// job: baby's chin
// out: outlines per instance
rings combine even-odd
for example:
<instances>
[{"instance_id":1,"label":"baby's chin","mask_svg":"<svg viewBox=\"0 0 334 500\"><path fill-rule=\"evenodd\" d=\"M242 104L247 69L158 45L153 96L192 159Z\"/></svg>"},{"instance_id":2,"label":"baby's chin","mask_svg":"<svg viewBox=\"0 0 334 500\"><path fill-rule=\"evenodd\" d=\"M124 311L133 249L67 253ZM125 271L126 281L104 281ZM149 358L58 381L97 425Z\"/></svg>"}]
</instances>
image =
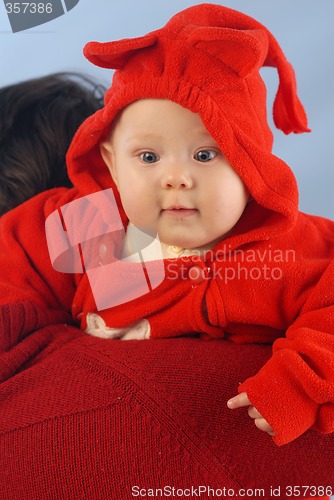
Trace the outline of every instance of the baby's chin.
<instances>
[{"instance_id":1,"label":"baby's chin","mask_svg":"<svg viewBox=\"0 0 334 500\"><path fill-rule=\"evenodd\" d=\"M158 235L161 243L167 246L173 246L182 248L193 249L197 248L197 242L185 238L179 237L164 237L164 235Z\"/></svg>"},{"instance_id":2,"label":"baby's chin","mask_svg":"<svg viewBox=\"0 0 334 500\"><path fill-rule=\"evenodd\" d=\"M189 250L208 250L213 248L217 242L213 242L205 240L198 240L191 238L184 238L180 237L176 238L160 238L160 242L165 245L170 246L177 247Z\"/></svg>"}]
</instances>

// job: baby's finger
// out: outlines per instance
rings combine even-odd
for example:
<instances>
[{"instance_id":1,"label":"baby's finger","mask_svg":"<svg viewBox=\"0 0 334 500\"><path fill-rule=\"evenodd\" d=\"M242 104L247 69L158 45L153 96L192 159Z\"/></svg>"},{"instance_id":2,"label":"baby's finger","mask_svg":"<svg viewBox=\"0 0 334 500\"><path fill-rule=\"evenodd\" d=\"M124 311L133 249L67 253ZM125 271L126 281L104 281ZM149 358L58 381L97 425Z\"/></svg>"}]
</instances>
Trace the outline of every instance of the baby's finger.
<instances>
[{"instance_id":1,"label":"baby's finger","mask_svg":"<svg viewBox=\"0 0 334 500\"><path fill-rule=\"evenodd\" d=\"M248 406L251 404L246 393L244 392L230 399L227 403L228 408L233 409Z\"/></svg>"},{"instance_id":2,"label":"baby's finger","mask_svg":"<svg viewBox=\"0 0 334 500\"><path fill-rule=\"evenodd\" d=\"M107 247L106 245L102 243L99 247L99 265L103 265L106 264Z\"/></svg>"},{"instance_id":3,"label":"baby's finger","mask_svg":"<svg viewBox=\"0 0 334 500\"><path fill-rule=\"evenodd\" d=\"M256 419L260 419L264 418L262 416L254 406L250 406L248 409L248 414L251 418Z\"/></svg>"},{"instance_id":4,"label":"baby's finger","mask_svg":"<svg viewBox=\"0 0 334 500\"><path fill-rule=\"evenodd\" d=\"M275 435L275 434L272 428L267 421L263 418L256 418L254 421L256 427L265 432L266 432L271 435Z\"/></svg>"}]
</instances>

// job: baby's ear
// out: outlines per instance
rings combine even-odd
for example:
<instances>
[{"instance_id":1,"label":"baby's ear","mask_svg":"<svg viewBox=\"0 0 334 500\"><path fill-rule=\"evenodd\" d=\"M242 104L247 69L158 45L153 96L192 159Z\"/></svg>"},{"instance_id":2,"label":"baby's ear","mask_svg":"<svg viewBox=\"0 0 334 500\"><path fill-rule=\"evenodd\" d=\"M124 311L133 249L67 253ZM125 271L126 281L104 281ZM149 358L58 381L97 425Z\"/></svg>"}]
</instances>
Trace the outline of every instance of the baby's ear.
<instances>
[{"instance_id":1,"label":"baby's ear","mask_svg":"<svg viewBox=\"0 0 334 500\"><path fill-rule=\"evenodd\" d=\"M229 67L242 78L246 78L250 74L260 69L265 61L268 51L269 40L267 34L262 29L243 30L239 30L228 28L210 27L196 29L190 36L194 42L194 46L204 51L215 58L220 60Z\"/></svg>"},{"instance_id":2,"label":"baby's ear","mask_svg":"<svg viewBox=\"0 0 334 500\"><path fill-rule=\"evenodd\" d=\"M114 164L114 158L113 149L111 144L110 141L103 141L105 142L101 142L99 147L100 149L100 153L106 165L107 166L113 180L116 185L116 187L118 187L116 171Z\"/></svg>"},{"instance_id":3,"label":"baby's ear","mask_svg":"<svg viewBox=\"0 0 334 500\"><path fill-rule=\"evenodd\" d=\"M135 52L155 44L157 40L157 37L152 35L146 35L140 37L110 42L101 43L99 42L90 42L85 45L83 52L86 58L95 65L100 67L114 69L122 69Z\"/></svg>"}]
</instances>

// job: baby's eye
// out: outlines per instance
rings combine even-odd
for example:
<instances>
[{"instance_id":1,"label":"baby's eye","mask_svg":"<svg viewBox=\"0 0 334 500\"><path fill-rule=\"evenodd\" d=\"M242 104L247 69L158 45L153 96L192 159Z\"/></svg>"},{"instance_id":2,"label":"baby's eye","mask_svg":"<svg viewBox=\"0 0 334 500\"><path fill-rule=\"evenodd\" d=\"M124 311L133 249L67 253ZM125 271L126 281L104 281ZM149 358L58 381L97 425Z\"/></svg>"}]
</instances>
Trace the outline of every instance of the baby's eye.
<instances>
[{"instance_id":1,"label":"baby's eye","mask_svg":"<svg viewBox=\"0 0 334 500\"><path fill-rule=\"evenodd\" d=\"M140 154L140 158L143 162L148 163L154 163L158 161L159 159L158 155L155 154L155 153L148 151L147 151Z\"/></svg>"},{"instance_id":2,"label":"baby's eye","mask_svg":"<svg viewBox=\"0 0 334 500\"><path fill-rule=\"evenodd\" d=\"M216 157L218 153L216 151L210 150L201 150L194 155L194 159L200 162L207 162L211 160Z\"/></svg>"}]
</instances>

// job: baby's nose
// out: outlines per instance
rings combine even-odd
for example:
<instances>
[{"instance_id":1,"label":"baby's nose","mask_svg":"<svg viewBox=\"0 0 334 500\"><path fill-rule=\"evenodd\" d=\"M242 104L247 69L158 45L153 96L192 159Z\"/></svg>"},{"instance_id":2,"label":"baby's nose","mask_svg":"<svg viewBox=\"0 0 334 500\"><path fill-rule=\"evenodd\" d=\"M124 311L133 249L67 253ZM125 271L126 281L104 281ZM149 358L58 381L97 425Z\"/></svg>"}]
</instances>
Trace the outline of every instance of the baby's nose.
<instances>
[{"instance_id":1,"label":"baby's nose","mask_svg":"<svg viewBox=\"0 0 334 500\"><path fill-rule=\"evenodd\" d=\"M162 179L162 187L165 189L190 189L193 185L193 180L191 174L188 169L175 165L164 172Z\"/></svg>"}]
</instances>

